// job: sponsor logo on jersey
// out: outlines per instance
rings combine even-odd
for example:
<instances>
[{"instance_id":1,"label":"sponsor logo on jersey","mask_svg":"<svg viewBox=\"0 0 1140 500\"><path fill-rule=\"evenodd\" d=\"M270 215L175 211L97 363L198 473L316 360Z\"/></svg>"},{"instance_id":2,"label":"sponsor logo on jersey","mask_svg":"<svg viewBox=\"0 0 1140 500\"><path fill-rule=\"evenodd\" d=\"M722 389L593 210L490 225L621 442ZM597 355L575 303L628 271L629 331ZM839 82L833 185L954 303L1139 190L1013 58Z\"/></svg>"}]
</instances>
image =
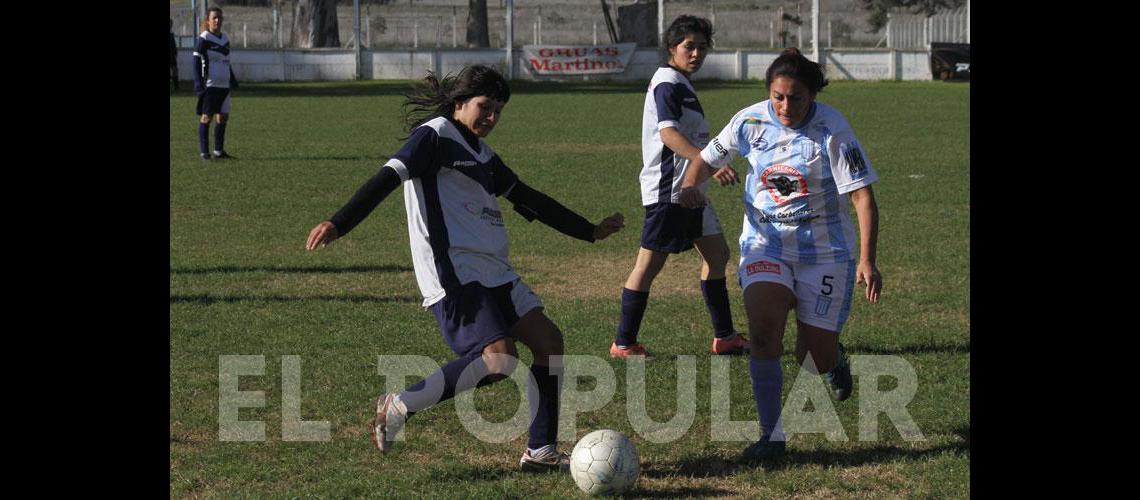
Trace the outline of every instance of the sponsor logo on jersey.
<instances>
[{"instance_id":1,"label":"sponsor logo on jersey","mask_svg":"<svg viewBox=\"0 0 1140 500\"><path fill-rule=\"evenodd\" d=\"M723 157L728 155L728 151L721 145L718 139L713 139L712 143L719 156Z\"/></svg>"},{"instance_id":2,"label":"sponsor logo on jersey","mask_svg":"<svg viewBox=\"0 0 1140 500\"><path fill-rule=\"evenodd\" d=\"M495 226L504 226L504 224L501 211L491 209L473 202L466 202L462 204L466 211Z\"/></svg>"},{"instance_id":3,"label":"sponsor logo on jersey","mask_svg":"<svg viewBox=\"0 0 1140 500\"><path fill-rule=\"evenodd\" d=\"M772 199L778 204L808 193L806 181L801 173L796 169L787 165L777 164L769 167L761 173L759 187L767 190Z\"/></svg>"},{"instance_id":4,"label":"sponsor logo on jersey","mask_svg":"<svg viewBox=\"0 0 1140 500\"><path fill-rule=\"evenodd\" d=\"M686 97L688 98L683 98L683 101L689 103L698 101L697 100L697 98L693 97Z\"/></svg>"},{"instance_id":5,"label":"sponsor logo on jersey","mask_svg":"<svg viewBox=\"0 0 1140 500\"><path fill-rule=\"evenodd\" d=\"M453 167L466 167L475 166L477 163L471 160L458 160L453 163Z\"/></svg>"},{"instance_id":6,"label":"sponsor logo on jersey","mask_svg":"<svg viewBox=\"0 0 1140 500\"><path fill-rule=\"evenodd\" d=\"M803 208L782 213L772 213L761 211L755 220L760 223L780 223L790 225L797 225L819 218L819 215L815 213L815 209L805 206Z\"/></svg>"},{"instance_id":7,"label":"sponsor logo on jersey","mask_svg":"<svg viewBox=\"0 0 1140 500\"><path fill-rule=\"evenodd\" d=\"M818 295L814 313L819 316L826 316L832 300L831 298L823 295Z\"/></svg>"},{"instance_id":8,"label":"sponsor logo on jersey","mask_svg":"<svg viewBox=\"0 0 1140 500\"><path fill-rule=\"evenodd\" d=\"M500 227L504 226L503 218L501 211L495 210L485 207L482 210L481 219L488 222L492 225Z\"/></svg>"},{"instance_id":9,"label":"sponsor logo on jersey","mask_svg":"<svg viewBox=\"0 0 1140 500\"><path fill-rule=\"evenodd\" d=\"M769 273L780 274L780 264L767 261L760 261L751 263L746 266L746 271L749 276L760 273Z\"/></svg>"}]
</instances>

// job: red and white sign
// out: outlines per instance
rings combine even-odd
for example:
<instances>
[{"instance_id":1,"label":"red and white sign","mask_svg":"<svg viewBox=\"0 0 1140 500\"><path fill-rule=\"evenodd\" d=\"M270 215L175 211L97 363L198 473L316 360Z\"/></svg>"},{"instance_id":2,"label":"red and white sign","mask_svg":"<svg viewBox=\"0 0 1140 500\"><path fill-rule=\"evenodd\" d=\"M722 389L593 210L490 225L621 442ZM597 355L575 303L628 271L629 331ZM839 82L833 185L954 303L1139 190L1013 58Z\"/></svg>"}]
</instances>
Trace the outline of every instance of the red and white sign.
<instances>
[{"instance_id":1,"label":"red and white sign","mask_svg":"<svg viewBox=\"0 0 1140 500\"><path fill-rule=\"evenodd\" d=\"M758 261L747 265L746 268L747 275L751 275L763 272L769 273L780 274L780 264L767 261Z\"/></svg>"},{"instance_id":2,"label":"red and white sign","mask_svg":"<svg viewBox=\"0 0 1140 500\"><path fill-rule=\"evenodd\" d=\"M527 45L523 48L527 68L533 73L539 75L582 75L623 73L628 65L636 46L634 42L605 45Z\"/></svg>"}]
</instances>

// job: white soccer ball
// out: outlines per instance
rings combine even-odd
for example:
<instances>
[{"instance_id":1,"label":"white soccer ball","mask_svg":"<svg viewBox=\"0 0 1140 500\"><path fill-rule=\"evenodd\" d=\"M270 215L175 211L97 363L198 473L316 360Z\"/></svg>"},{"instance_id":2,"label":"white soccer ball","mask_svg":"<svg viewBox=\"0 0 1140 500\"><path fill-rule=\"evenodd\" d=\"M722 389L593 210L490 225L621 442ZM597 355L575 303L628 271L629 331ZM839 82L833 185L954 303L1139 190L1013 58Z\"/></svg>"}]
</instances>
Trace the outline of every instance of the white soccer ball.
<instances>
[{"instance_id":1,"label":"white soccer ball","mask_svg":"<svg viewBox=\"0 0 1140 500\"><path fill-rule=\"evenodd\" d=\"M592 495L620 494L633 486L640 474L639 456L635 445L623 434L615 430L604 429L591 432L578 441L573 450L570 460L570 469L572 477L580 489Z\"/></svg>"}]
</instances>

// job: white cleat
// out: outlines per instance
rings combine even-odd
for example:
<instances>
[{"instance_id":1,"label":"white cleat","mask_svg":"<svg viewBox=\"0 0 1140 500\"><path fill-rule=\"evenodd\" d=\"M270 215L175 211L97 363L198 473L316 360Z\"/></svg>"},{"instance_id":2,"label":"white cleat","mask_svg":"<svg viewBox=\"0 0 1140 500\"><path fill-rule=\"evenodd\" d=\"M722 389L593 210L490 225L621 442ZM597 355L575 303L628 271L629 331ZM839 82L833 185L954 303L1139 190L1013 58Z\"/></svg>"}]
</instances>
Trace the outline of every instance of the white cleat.
<instances>
[{"instance_id":1,"label":"white cleat","mask_svg":"<svg viewBox=\"0 0 1140 500\"><path fill-rule=\"evenodd\" d=\"M371 424L371 441L381 452L386 454L392 451L396 435L400 432L406 420L406 410L402 410L405 406L396 399L397 393L389 393L380 397L377 401L376 412Z\"/></svg>"}]
</instances>

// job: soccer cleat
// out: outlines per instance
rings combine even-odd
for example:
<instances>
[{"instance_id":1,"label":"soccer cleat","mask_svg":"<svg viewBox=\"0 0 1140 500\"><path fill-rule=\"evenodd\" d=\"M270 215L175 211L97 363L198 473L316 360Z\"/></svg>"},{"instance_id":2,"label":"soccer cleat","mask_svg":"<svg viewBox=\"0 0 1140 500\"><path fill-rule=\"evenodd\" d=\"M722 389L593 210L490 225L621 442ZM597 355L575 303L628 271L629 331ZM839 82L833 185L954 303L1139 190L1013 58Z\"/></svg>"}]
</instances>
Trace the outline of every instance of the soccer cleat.
<instances>
[{"instance_id":1,"label":"soccer cleat","mask_svg":"<svg viewBox=\"0 0 1140 500\"><path fill-rule=\"evenodd\" d=\"M844 346L840 343L838 345L838 360L836 366L829 372L824 375L825 380L832 386L835 398L839 401L843 401L849 398L852 392L853 386L852 376L850 366L846 357Z\"/></svg>"},{"instance_id":2,"label":"soccer cleat","mask_svg":"<svg viewBox=\"0 0 1140 500\"><path fill-rule=\"evenodd\" d=\"M201 159L206 161L211 160L211 156L209 154L205 153L200 153L200 157Z\"/></svg>"},{"instance_id":3,"label":"soccer cleat","mask_svg":"<svg viewBox=\"0 0 1140 500\"><path fill-rule=\"evenodd\" d=\"M378 399L376 412L371 424L371 441L384 454L391 452L394 445L395 436L400 432L406 420L406 411L402 411L403 405L396 402L396 393L388 393Z\"/></svg>"},{"instance_id":4,"label":"soccer cleat","mask_svg":"<svg viewBox=\"0 0 1140 500\"><path fill-rule=\"evenodd\" d=\"M712 352L719 355L740 354L744 354L750 351L750 345L748 339L739 333L735 333L724 339L714 337L712 345Z\"/></svg>"},{"instance_id":5,"label":"soccer cleat","mask_svg":"<svg viewBox=\"0 0 1140 500\"><path fill-rule=\"evenodd\" d=\"M786 454L786 441L771 441L767 435L756 442L748 446L742 453L742 459L746 461L766 460L780 458Z\"/></svg>"},{"instance_id":6,"label":"soccer cleat","mask_svg":"<svg viewBox=\"0 0 1140 500\"><path fill-rule=\"evenodd\" d=\"M237 158L232 156L227 153L228 152L223 151L219 152L218 151L214 151L212 156L216 159L235 159Z\"/></svg>"},{"instance_id":7,"label":"soccer cleat","mask_svg":"<svg viewBox=\"0 0 1140 500\"><path fill-rule=\"evenodd\" d=\"M617 358L624 359L633 356L644 356L646 360L650 360L654 358L643 346L637 343L634 344L625 348L619 347L616 343L612 343L609 352L612 358Z\"/></svg>"},{"instance_id":8,"label":"soccer cleat","mask_svg":"<svg viewBox=\"0 0 1140 500\"><path fill-rule=\"evenodd\" d=\"M568 471L570 455L564 452L560 452L555 449L540 451L537 456L532 456L528 448L522 456L520 460L520 468L526 472L534 472L539 473L557 471Z\"/></svg>"}]
</instances>

